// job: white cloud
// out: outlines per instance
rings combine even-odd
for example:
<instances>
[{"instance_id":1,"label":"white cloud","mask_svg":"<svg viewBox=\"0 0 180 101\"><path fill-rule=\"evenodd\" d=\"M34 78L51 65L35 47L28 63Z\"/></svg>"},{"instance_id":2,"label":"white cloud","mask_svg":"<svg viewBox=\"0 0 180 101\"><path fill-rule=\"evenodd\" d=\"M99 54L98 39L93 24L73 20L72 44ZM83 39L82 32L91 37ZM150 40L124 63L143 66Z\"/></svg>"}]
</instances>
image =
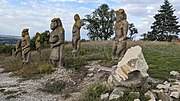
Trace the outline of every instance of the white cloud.
<instances>
[{"instance_id":1,"label":"white cloud","mask_svg":"<svg viewBox=\"0 0 180 101\"><path fill-rule=\"evenodd\" d=\"M56 2L72 2L85 3L91 2L94 3L101 3L106 1L104 0L49 0L47 1Z\"/></svg>"},{"instance_id":2,"label":"white cloud","mask_svg":"<svg viewBox=\"0 0 180 101\"><path fill-rule=\"evenodd\" d=\"M104 3L108 3L110 1L114 1L117 3L113 4L108 4L110 8L112 8L116 10L120 8L124 8L127 13L128 17L128 21L135 24L135 25L138 29L139 33L141 34L145 32L150 31L150 27L154 21L153 17L157 12L159 9L161 4L163 4L163 0L109 0L46 0L40 0L42 1L36 0L19 0L20 2L16 5L14 4L12 5L9 0L0 0L0 30L0 34L5 34L18 35L20 36L23 28L28 27L30 28L30 31L31 37L34 36L37 31L42 32L46 30L50 30L49 25L50 27L50 22L53 17L59 17L62 21L63 25L65 29L66 37L66 39L71 40L71 32L74 21L73 18L74 14L79 13L81 18L84 18L84 15L89 14L95 9L90 7L84 6L89 3L94 4L91 6L97 6L96 8L101 5L100 4ZM175 15L180 18L180 1L178 0L169 0L172 4L173 6L176 10ZM81 6L73 8L75 6L64 3L61 2L72 2L78 4L82 5ZM86 31L82 29L81 31L82 37L83 38L87 38Z\"/></svg>"},{"instance_id":3,"label":"white cloud","mask_svg":"<svg viewBox=\"0 0 180 101\"><path fill-rule=\"evenodd\" d=\"M58 2L68 2L71 1L69 2L75 1L79 1L77 0L49 0L47 1Z\"/></svg>"}]
</instances>

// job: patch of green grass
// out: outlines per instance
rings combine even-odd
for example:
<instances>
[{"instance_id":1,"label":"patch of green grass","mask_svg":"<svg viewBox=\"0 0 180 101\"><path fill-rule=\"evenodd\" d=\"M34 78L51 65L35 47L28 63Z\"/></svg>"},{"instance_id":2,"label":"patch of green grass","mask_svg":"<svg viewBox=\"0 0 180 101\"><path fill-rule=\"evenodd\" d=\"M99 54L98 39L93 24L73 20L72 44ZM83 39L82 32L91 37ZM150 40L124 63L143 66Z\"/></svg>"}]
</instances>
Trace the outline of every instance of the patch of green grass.
<instances>
[{"instance_id":1,"label":"patch of green grass","mask_svg":"<svg viewBox=\"0 0 180 101\"><path fill-rule=\"evenodd\" d=\"M20 59L12 59L8 60L5 64L3 73L4 72L13 72L18 70L22 68L22 63Z\"/></svg>"},{"instance_id":2,"label":"patch of green grass","mask_svg":"<svg viewBox=\"0 0 180 101\"><path fill-rule=\"evenodd\" d=\"M100 101L100 95L105 93L108 92L108 87L104 84L95 84L91 86L84 92L83 97L83 98L78 101Z\"/></svg>"},{"instance_id":3,"label":"patch of green grass","mask_svg":"<svg viewBox=\"0 0 180 101\"><path fill-rule=\"evenodd\" d=\"M111 49L110 47L98 47L94 46L92 47L88 47L84 46L86 47L82 47L80 51L80 53L77 57L73 57L72 52L71 54L72 49L68 47L66 48L65 49L65 68L73 68L77 70L81 69L83 66L87 65L88 61L99 60L109 60L110 56L111 57L109 53L110 53Z\"/></svg>"},{"instance_id":4,"label":"patch of green grass","mask_svg":"<svg viewBox=\"0 0 180 101\"><path fill-rule=\"evenodd\" d=\"M45 74L49 74L53 72L53 65L51 64L49 64L49 50L43 50L41 56L40 56L36 54L32 54L30 60L28 64L22 64L22 60L17 58L13 58L8 60L4 60L6 61L5 63L4 70L5 68L4 72L13 72L14 75L19 76L23 79L20 80L36 79L41 77L41 75Z\"/></svg>"},{"instance_id":5,"label":"patch of green grass","mask_svg":"<svg viewBox=\"0 0 180 101\"><path fill-rule=\"evenodd\" d=\"M11 53L12 49L15 48L13 45L6 45L0 44L0 53Z\"/></svg>"},{"instance_id":6,"label":"patch of green grass","mask_svg":"<svg viewBox=\"0 0 180 101\"><path fill-rule=\"evenodd\" d=\"M102 60L101 62L100 60L100 65L103 66L111 68L112 66L117 65L119 61L117 60Z\"/></svg>"},{"instance_id":7,"label":"patch of green grass","mask_svg":"<svg viewBox=\"0 0 180 101\"><path fill-rule=\"evenodd\" d=\"M53 72L53 65L48 63L43 63L45 64L41 64L38 68L38 70L37 73L40 74L49 74Z\"/></svg>"},{"instance_id":8,"label":"patch of green grass","mask_svg":"<svg viewBox=\"0 0 180 101\"><path fill-rule=\"evenodd\" d=\"M60 93L64 88L65 90L66 83L64 81L60 80L52 82L50 82L45 84L44 87L39 89L39 90L50 93Z\"/></svg>"},{"instance_id":9,"label":"patch of green grass","mask_svg":"<svg viewBox=\"0 0 180 101\"><path fill-rule=\"evenodd\" d=\"M147 61L149 68L148 72L151 77L163 79L167 79L169 76L169 72L173 70L180 72L180 64L179 66L180 60L180 44L176 43L156 42L128 42L128 47L139 45L142 47L144 56L146 61ZM113 65L118 65L116 64L120 61L115 61L111 60L112 45L111 41L100 41L96 42L88 42L82 43L81 50L80 48L80 53L77 57L73 57L72 52L71 54L72 48L69 44L66 46L64 51L65 65L64 67L70 69L74 68L76 70L80 70L86 65L87 65L88 61L99 60L101 60L100 65L112 68ZM49 61L50 49L46 49L42 51L41 57L36 54L31 56L31 61L29 64L25 65L22 66L21 60L16 60L11 59L7 61L5 66L4 67L6 72L15 72L15 74L24 78L36 78L35 76L39 77L39 75L49 73L51 72L51 67L49 63L48 65ZM66 47L69 45L71 47Z\"/></svg>"},{"instance_id":10,"label":"patch of green grass","mask_svg":"<svg viewBox=\"0 0 180 101\"><path fill-rule=\"evenodd\" d=\"M65 59L65 68L74 68L76 70L80 69L87 64L87 61L83 60L83 58L77 57L68 57L66 58Z\"/></svg>"},{"instance_id":11,"label":"patch of green grass","mask_svg":"<svg viewBox=\"0 0 180 101\"><path fill-rule=\"evenodd\" d=\"M180 45L174 44L168 43L170 44L164 45L160 45L160 46L155 45L143 47L143 50L145 58L149 66L149 68L148 72L151 77L162 79L168 79L169 77L169 73L174 70L180 72L180 64L179 66L180 60Z\"/></svg>"},{"instance_id":12,"label":"patch of green grass","mask_svg":"<svg viewBox=\"0 0 180 101\"><path fill-rule=\"evenodd\" d=\"M43 63L37 64L36 64L32 65L34 64L28 65L25 67L24 67L21 69L13 73L16 75L22 77L22 80L35 79L36 79L40 78L42 74L49 74L53 72L54 70L53 69L53 65L52 64L41 62Z\"/></svg>"}]
</instances>

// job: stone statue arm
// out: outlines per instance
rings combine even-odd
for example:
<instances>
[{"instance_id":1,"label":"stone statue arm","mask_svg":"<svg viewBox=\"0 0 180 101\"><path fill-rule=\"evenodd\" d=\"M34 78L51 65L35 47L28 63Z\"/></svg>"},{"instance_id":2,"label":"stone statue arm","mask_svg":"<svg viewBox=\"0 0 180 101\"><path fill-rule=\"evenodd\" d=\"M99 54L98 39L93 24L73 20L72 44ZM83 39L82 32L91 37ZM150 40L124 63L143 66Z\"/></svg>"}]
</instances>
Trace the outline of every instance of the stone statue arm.
<instances>
[{"instance_id":1,"label":"stone statue arm","mask_svg":"<svg viewBox=\"0 0 180 101\"><path fill-rule=\"evenodd\" d=\"M22 50L24 50L26 48L30 47L30 39L29 35L26 35L25 38L26 44L23 48Z\"/></svg>"},{"instance_id":2,"label":"stone statue arm","mask_svg":"<svg viewBox=\"0 0 180 101\"><path fill-rule=\"evenodd\" d=\"M64 45L64 29L62 27L62 31L61 29L59 36L58 34L59 39L56 43L52 44L51 48L52 46L52 48L58 46L62 45L63 43Z\"/></svg>"}]
</instances>

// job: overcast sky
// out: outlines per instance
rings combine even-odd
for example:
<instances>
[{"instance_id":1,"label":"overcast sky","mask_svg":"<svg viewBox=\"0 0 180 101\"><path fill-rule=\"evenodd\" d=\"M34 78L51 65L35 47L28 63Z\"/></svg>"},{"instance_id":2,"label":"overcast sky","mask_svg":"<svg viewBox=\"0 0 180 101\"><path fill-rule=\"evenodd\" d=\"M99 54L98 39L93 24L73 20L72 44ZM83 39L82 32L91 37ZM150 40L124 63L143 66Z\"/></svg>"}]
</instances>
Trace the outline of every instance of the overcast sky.
<instances>
[{"instance_id":1,"label":"overcast sky","mask_svg":"<svg viewBox=\"0 0 180 101\"><path fill-rule=\"evenodd\" d=\"M157 12L162 4L163 4L164 0L0 0L0 35L11 35L20 36L23 28L29 28L30 30L30 36L32 37L34 36L36 32L43 32L46 30L50 30L50 23L51 19L55 17L59 17L62 21L64 28L65 28L66 40L71 40L71 33L72 27L74 22L73 17L76 13L80 14L81 19L84 18L84 15L89 14L94 11L94 9L98 7L102 4L104 3L108 4L111 9L117 10L121 8L125 9L126 13L127 13L128 19L127 19L129 23L134 23L137 28L138 28L139 34L146 33L144 32L150 31L150 27L154 21L153 17ZM180 0L169 0L169 1L173 6L176 11L175 10L175 14L179 19L180 15ZM87 30L81 29L81 38L88 38L87 34ZM180 23L180 18L179 21Z\"/></svg>"}]
</instances>

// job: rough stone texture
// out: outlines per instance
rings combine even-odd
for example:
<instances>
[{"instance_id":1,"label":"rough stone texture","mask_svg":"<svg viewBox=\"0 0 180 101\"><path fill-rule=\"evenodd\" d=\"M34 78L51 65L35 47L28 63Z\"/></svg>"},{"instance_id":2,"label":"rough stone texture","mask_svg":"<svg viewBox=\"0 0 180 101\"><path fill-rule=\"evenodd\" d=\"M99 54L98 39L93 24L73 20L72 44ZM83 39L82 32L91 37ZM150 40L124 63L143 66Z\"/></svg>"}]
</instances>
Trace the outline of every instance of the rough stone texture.
<instances>
[{"instance_id":1,"label":"rough stone texture","mask_svg":"<svg viewBox=\"0 0 180 101\"><path fill-rule=\"evenodd\" d=\"M149 91L144 94L144 95L148 100L149 101L156 101L155 98L155 97L151 91Z\"/></svg>"},{"instance_id":2,"label":"rough stone texture","mask_svg":"<svg viewBox=\"0 0 180 101\"><path fill-rule=\"evenodd\" d=\"M130 47L132 48L128 49L123 58L118 64L116 67L114 67L111 73L111 74L108 79L108 84L111 86L117 86L134 87L139 87L143 85L149 75L147 74L148 66L145 60L142 52L142 48L140 46L136 46L134 47Z\"/></svg>"},{"instance_id":3,"label":"rough stone texture","mask_svg":"<svg viewBox=\"0 0 180 101\"><path fill-rule=\"evenodd\" d=\"M140 99L134 99L134 101L140 101Z\"/></svg>"},{"instance_id":4,"label":"rough stone texture","mask_svg":"<svg viewBox=\"0 0 180 101\"><path fill-rule=\"evenodd\" d=\"M158 84L157 87L158 89L162 89L167 90L170 88L170 83L166 83L168 84L163 85L165 84Z\"/></svg>"},{"instance_id":5,"label":"rough stone texture","mask_svg":"<svg viewBox=\"0 0 180 101\"><path fill-rule=\"evenodd\" d=\"M175 71L171 71L170 74L172 76L179 75L179 72Z\"/></svg>"},{"instance_id":6,"label":"rough stone texture","mask_svg":"<svg viewBox=\"0 0 180 101\"><path fill-rule=\"evenodd\" d=\"M148 77L146 81L146 83L150 83L157 84L162 82L162 80L149 77Z\"/></svg>"},{"instance_id":7,"label":"rough stone texture","mask_svg":"<svg viewBox=\"0 0 180 101\"><path fill-rule=\"evenodd\" d=\"M110 93L109 100L113 100L118 99L118 98L123 97L124 94L125 93L120 90L122 89L115 88L111 94Z\"/></svg>"},{"instance_id":8,"label":"rough stone texture","mask_svg":"<svg viewBox=\"0 0 180 101\"><path fill-rule=\"evenodd\" d=\"M109 94L110 93L104 93L106 94L101 94L101 100L108 100Z\"/></svg>"},{"instance_id":9,"label":"rough stone texture","mask_svg":"<svg viewBox=\"0 0 180 101\"><path fill-rule=\"evenodd\" d=\"M95 74L91 73L86 75L89 77L91 77Z\"/></svg>"},{"instance_id":10,"label":"rough stone texture","mask_svg":"<svg viewBox=\"0 0 180 101\"><path fill-rule=\"evenodd\" d=\"M158 93L158 98L163 101L172 101L171 97L166 93L162 92Z\"/></svg>"},{"instance_id":11,"label":"rough stone texture","mask_svg":"<svg viewBox=\"0 0 180 101\"><path fill-rule=\"evenodd\" d=\"M174 79L180 80L180 73L176 71L171 71L170 74Z\"/></svg>"},{"instance_id":12,"label":"rough stone texture","mask_svg":"<svg viewBox=\"0 0 180 101\"><path fill-rule=\"evenodd\" d=\"M180 95L180 92L173 92L169 95L174 98L179 99Z\"/></svg>"},{"instance_id":13,"label":"rough stone texture","mask_svg":"<svg viewBox=\"0 0 180 101\"><path fill-rule=\"evenodd\" d=\"M180 92L180 85L173 85L168 89L171 91L176 91Z\"/></svg>"}]
</instances>

